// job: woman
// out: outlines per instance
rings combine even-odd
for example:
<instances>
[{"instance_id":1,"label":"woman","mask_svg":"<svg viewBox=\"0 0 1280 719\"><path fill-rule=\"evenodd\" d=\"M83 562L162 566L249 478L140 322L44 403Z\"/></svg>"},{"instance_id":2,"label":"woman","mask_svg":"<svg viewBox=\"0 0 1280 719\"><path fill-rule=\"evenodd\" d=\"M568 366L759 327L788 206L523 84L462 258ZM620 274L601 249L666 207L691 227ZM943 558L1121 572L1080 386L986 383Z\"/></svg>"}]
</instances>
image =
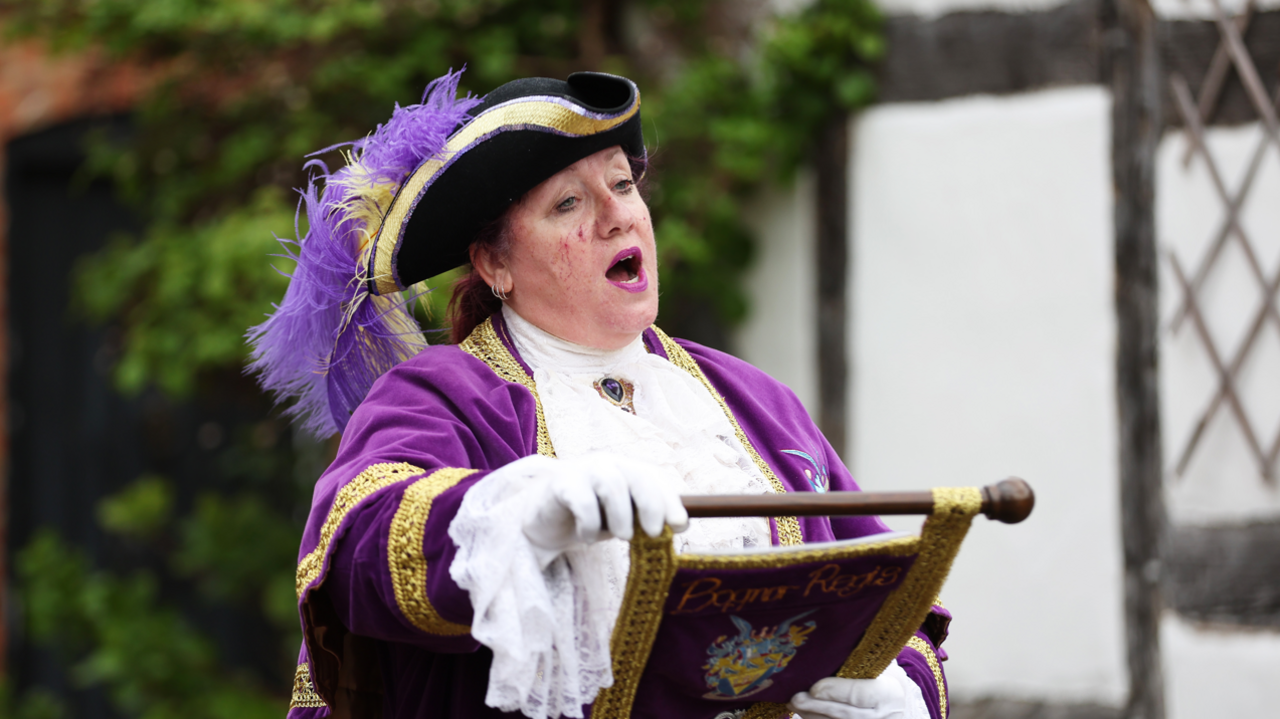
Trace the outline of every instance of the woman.
<instances>
[{"instance_id":1,"label":"woman","mask_svg":"<svg viewBox=\"0 0 1280 719\"><path fill-rule=\"evenodd\" d=\"M723 352L671 339L656 328L658 275L652 221L637 185L646 165L636 87L623 77L578 72L564 81L535 78L508 83L481 99L456 97L457 74L429 85L422 104L400 109L370 137L353 144L351 163L305 193L309 228L286 299L267 323L250 332L265 387L299 400L292 410L318 433L344 432L336 460L318 482L301 548L297 583L304 636L290 717L476 717L485 716L586 716L598 689L610 683L609 636L626 576L633 506L642 532L654 536L670 524L679 551L831 541L885 530L875 518L687 519L679 494L855 490L856 485L789 389ZM946 611L937 606L937 631L919 633L927 652L904 649L897 663L876 680L825 679L791 705L806 717L940 717L946 690L934 650L945 634ZM457 285L450 307L454 345L427 346L397 295L416 283L469 261L471 270Z\"/></svg>"}]
</instances>

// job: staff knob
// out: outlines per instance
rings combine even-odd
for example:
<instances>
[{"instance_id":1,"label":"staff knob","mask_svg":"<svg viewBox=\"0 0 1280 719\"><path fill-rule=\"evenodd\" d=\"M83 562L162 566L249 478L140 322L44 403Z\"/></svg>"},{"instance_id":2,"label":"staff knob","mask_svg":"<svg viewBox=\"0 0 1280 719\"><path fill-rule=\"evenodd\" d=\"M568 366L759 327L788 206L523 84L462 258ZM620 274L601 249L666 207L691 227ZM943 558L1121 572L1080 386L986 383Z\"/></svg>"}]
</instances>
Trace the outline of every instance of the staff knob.
<instances>
[{"instance_id":1,"label":"staff knob","mask_svg":"<svg viewBox=\"0 0 1280 719\"><path fill-rule=\"evenodd\" d=\"M1012 477L982 488L982 513L990 519L1010 524L1019 523L1029 516L1035 504L1034 492L1027 482L1019 478Z\"/></svg>"}]
</instances>

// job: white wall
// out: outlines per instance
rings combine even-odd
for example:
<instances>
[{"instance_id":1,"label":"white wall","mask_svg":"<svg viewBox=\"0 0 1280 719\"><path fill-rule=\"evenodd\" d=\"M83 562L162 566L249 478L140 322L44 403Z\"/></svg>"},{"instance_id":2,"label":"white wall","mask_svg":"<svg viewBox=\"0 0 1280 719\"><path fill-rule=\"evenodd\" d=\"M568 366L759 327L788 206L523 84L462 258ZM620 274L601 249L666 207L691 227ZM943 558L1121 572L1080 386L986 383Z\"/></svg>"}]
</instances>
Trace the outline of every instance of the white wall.
<instances>
[{"instance_id":1,"label":"white wall","mask_svg":"<svg viewBox=\"0 0 1280 719\"><path fill-rule=\"evenodd\" d=\"M874 489L985 484L1011 474L1026 477L1037 490L1038 507L1028 523L1008 527L977 519L942 597L956 614L947 669L957 699L985 696L1123 704L1127 685L1124 657L1115 404L1112 203L1109 161L1109 97L1102 87L1060 89L1004 98L974 97L942 102L877 106L855 120L852 160L852 413L848 460L862 485ZM1161 251L1161 394L1169 513L1174 524L1229 524L1280 517L1280 490L1263 482L1230 412L1219 411L1185 477L1174 478L1172 468L1192 425L1216 388L1217 376L1190 324L1175 334L1167 327L1179 295L1168 256L1173 251L1192 272L1224 217L1202 161L1182 166L1185 139L1175 132L1162 140L1158 157L1157 230ZM739 337L745 356L788 383L813 407L815 380L812 316L812 183L766 196L752 221L765 233L760 261L749 280L755 304L753 320ZM1197 625L1168 612L1161 628L1170 719L1274 715L1271 689L1280 677L1280 633ZM1214 338L1224 356L1232 355L1262 295L1239 247L1232 242L1200 296ZM1280 430L1280 330L1269 325L1241 376L1241 397L1264 445ZM1280 269L1280 153L1271 147L1241 217L1266 273ZM1209 143L1230 189L1237 188L1262 131L1248 126L1210 129ZM900 520L895 528L915 528L919 520Z\"/></svg>"},{"instance_id":2,"label":"white wall","mask_svg":"<svg viewBox=\"0 0 1280 719\"><path fill-rule=\"evenodd\" d=\"M1099 87L1055 90L1007 98L974 97L945 102L876 106L857 120L854 159L853 243L854 421L850 443L856 475L865 486L880 489L986 484L1012 474L1026 478L1037 491L1038 506L1030 521L1013 527L977 519L942 597L957 615L948 649L955 658L947 670L957 696L997 695L1119 704L1125 692L1118 513L1109 137L1109 96Z\"/></svg>"},{"instance_id":3,"label":"white wall","mask_svg":"<svg viewBox=\"0 0 1280 719\"><path fill-rule=\"evenodd\" d=\"M967 11L995 11L1014 13L1045 11L1066 4L1072 0L877 0L876 5L888 15L912 15L928 18L935 18L949 13ZM1210 19L1214 17L1212 0L1151 0L1159 17L1171 19ZM1220 0L1225 12L1232 14L1243 10L1244 0ZM1269 10L1280 8L1280 0L1255 0L1258 10ZM780 8L803 4L798 0L788 3L775 2Z\"/></svg>"},{"instance_id":4,"label":"white wall","mask_svg":"<svg viewBox=\"0 0 1280 719\"><path fill-rule=\"evenodd\" d=\"M817 409L816 337L816 298L814 258L814 183L811 173L802 173L792 187L774 189L759 198L747 220L756 230L760 239L755 260L745 279L751 304L748 318L735 337L739 355L791 388L812 415Z\"/></svg>"}]
</instances>

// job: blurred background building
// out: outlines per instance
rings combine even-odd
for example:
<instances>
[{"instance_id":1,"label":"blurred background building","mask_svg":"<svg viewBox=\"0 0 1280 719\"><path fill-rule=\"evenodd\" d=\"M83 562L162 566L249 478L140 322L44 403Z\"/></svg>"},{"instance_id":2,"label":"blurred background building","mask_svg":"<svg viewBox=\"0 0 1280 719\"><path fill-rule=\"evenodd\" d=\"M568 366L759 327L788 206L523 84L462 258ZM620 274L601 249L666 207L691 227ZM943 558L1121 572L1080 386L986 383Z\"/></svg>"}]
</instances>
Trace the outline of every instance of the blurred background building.
<instances>
[{"instance_id":1,"label":"blurred background building","mask_svg":"<svg viewBox=\"0 0 1280 719\"><path fill-rule=\"evenodd\" d=\"M446 68L468 63L467 86L478 93L514 76L596 67L640 80L656 180L652 198L663 261L663 327L739 354L793 387L867 489L986 484L1009 474L1028 478L1039 495L1033 518L1015 528L976 522L942 598L954 612L948 667L955 717L1167 717L1272 716L1271 686L1280 679L1280 315L1274 299L1280 280L1280 3L1209 0L914 0L783 2L331 2L320 12L293 0L257 5L221 1L183 12L159 0L17 3L0 15L0 136L4 175L6 413L4 695L0 716L278 716L286 702L297 621L292 616L293 554L311 483L331 450L296 437L240 372L243 332L284 288L264 260L276 236L292 236L292 199L304 154L362 134Z\"/></svg>"}]
</instances>

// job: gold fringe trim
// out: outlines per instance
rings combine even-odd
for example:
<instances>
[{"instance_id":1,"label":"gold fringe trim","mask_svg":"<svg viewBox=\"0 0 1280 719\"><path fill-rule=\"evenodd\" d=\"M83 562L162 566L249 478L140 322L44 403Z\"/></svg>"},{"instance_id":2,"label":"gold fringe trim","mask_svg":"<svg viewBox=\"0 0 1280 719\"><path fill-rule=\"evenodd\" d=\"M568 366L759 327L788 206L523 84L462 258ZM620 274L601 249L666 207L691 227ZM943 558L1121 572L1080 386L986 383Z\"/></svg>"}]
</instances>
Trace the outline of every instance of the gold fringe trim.
<instances>
[{"instance_id":1,"label":"gold fringe trim","mask_svg":"<svg viewBox=\"0 0 1280 719\"><path fill-rule=\"evenodd\" d=\"M431 604L426 592L427 563L423 550L425 528L434 498L477 470L472 469L444 468L414 482L407 488L390 525L387 550L389 567L396 603L406 618L418 629L434 635L455 636L469 634L470 627L449 621L440 616Z\"/></svg>"},{"instance_id":2,"label":"gold fringe trim","mask_svg":"<svg viewBox=\"0 0 1280 719\"><path fill-rule=\"evenodd\" d=\"M919 637L913 635L908 641L906 646L910 647L923 655L934 676L937 686L939 698L939 716L944 719L948 716L948 705L945 681L939 661L935 653L928 643Z\"/></svg>"},{"instance_id":3,"label":"gold fringe trim","mask_svg":"<svg viewBox=\"0 0 1280 719\"><path fill-rule=\"evenodd\" d=\"M300 600L306 587L319 578L329 546L335 533L348 514L358 505L374 493L388 486L424 473L422 469L406 463L378 463L370 466L337 492L321 530L318 545L298 563L295 587Z\"/></svg>"},{"instance_id":4,"label":"gold fringe trim","mask_svg":"<svg viewBox=\"0 0 1280 719\"><path fill-rule=\"evenodd\" d=\"M623 600L611 639L611 653L614 684L599 692L591 712L593 719L626 719L630 717L637 690L663 616L663 607L676 572L676 558L673 547L671 529L667 526L658 538L650 538L636 522L635 535L630 544L630 569Z\"/></svg>"},{"instance_id":5,"label":"gold fringe trim","mask_svg":"<svg viewBox=\"0 0 1280 719\"><path fill-rule=\"evenodd\" d=\"M462 350L484 362L501 378L506 381L520 384L530 391L535 401L536 414L538 454L550 457L556 456L547 428L542 405L533 380L498 337L490 317L483 322L459 345Z\"/></svg>"},{"instance_id":6,"label":"gold fringe trim","mask_svg":"<svg viewBox=\"0 0 1280 719\"><path fill-rule=\"evenodd\" d=\"M297 665L289 709L300 708L317 708L328 707L320 696L316 693L310 675L308 663L302 663Z\"/></svg>"},{"instance_id":7,"label":"gold fringe trim","mask_svg":"<svg viewBox=\"0 0 1280 719\"><path fill-rule=\"evenodd\" d=\"M682 554L677 557L677 563L680 569L715 570L759 569L793 566L799 564L827 560L836 561L872 555L898 557L915 555L920 552L921 537L907 536L882 541L835 548L826 547L822 544L809 545L805 549L764 553L729 555L705 554Z\"/></svg>"},{"instance_id":8,"label":"gold fringe trim","mask_svg":"<svg viewBox=\"0 0 1280 719\"><path fill-rule=\"evenodd\" d=\"M759 702L750 706L743 715L742 719L776 719L795 716L790 711L786 704L766 702Z\"/></svg>"},{"instance_id":9,"label":"gold fringe trim","mask_svg":"<svg viewBox=\"0 0 1280 719\"><path fill-rule=\"evenodd\" d=\"M934 504L933 514L926 519L920 539L921 550L902 585L891 594L879 611L864 636L836 676L847 678L874 678L880 675L915 633L932 607L970 525L972 518L981 508L981 491L976 488L935 488L933 492Z\"/></svg>"},{"instance_id":10,"label":"gold fringe trim","mask_svg":"<svg viewBox=\"0 0 1280 719\"><path fill-rule=\"evenodd\" d=\"M486 111L449 139L441 153L419 166L405 181L393 201L375 239L373 277L379 294L388 295L400 290L393 276L393 257L402 229L423 190L453 156L484 136L506 128L542 127L573 136L588 136L607 131L626 122L640 110L640 98L638 92L632 106L624 112L612 118L596 119L584 116L565 106L545 100L526 100Z\"/></svg>"},{"instance_id":11,"label":"gold fringe trim","mask_svg":"<svg viewBox=\"0 0 1280 719\"><path fill-rule=\"evenodd\" d=\"M726 401L711 384L696 362L685 349L676 343L660 329L654 326L652 328L662 344L671 362L690 373L702 383L722 408L735 432L738 439L777 494L787 493L785 487L755 448L741 427ZM799 545L804 543L799 523L795 516L775 517L776 525L780 545Z\"/></svg>"}]
</instances>

